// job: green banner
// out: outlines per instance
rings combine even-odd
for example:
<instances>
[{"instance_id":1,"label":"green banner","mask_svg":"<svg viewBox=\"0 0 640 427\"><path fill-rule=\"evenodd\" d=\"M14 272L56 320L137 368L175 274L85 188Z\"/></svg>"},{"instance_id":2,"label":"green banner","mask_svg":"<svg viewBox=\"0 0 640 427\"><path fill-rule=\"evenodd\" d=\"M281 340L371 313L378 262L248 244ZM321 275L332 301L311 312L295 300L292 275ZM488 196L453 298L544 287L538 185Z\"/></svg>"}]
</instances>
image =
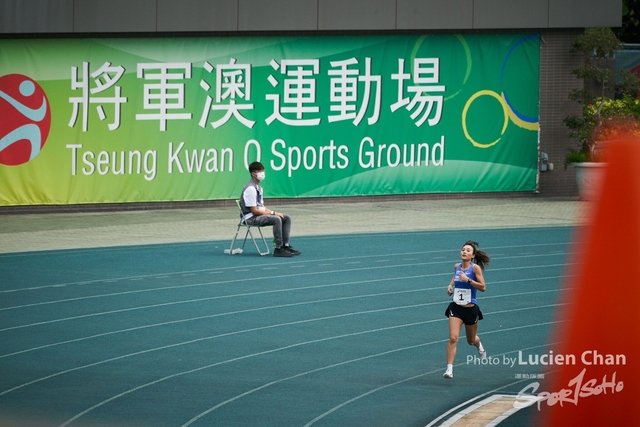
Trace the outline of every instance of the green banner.
<instances>
[{"instance_id":1,"label":"green banner","mask_svg":"<svg viewBox=\"0 0 640 427\"><path fill-rule=\"evenodd\" d=\"M538 144L539 39L537 35L420 35L411 36L355 36L111 39L48 39L0 40L0 205L60 204L235 199L248 178L247 164L259 159L266 167L268 197L312 197L423 193L532 191L536 189Z\"/></svg>"}]
</instances>

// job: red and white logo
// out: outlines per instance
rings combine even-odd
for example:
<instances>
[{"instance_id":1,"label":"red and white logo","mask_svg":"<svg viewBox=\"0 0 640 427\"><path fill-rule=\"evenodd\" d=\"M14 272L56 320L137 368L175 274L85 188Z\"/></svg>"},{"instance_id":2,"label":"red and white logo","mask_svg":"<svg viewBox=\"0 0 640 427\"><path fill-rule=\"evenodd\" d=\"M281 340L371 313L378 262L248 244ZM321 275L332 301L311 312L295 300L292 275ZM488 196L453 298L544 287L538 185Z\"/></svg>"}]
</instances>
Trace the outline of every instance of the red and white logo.
<instances>
[{"instance_id":1,"label":"red and white logo","mask_svg":"<svg viewBox=\"0 0 640 427\"><path fill-rule=\"evenodd\" d=\"M13 166L24 164L35 158L41 151L49 134L51 123L51 114L48 100L44 91L34 80L26 76L18 74L11 74L0 77L0 164Z\"/></svg>"}]
</instances>

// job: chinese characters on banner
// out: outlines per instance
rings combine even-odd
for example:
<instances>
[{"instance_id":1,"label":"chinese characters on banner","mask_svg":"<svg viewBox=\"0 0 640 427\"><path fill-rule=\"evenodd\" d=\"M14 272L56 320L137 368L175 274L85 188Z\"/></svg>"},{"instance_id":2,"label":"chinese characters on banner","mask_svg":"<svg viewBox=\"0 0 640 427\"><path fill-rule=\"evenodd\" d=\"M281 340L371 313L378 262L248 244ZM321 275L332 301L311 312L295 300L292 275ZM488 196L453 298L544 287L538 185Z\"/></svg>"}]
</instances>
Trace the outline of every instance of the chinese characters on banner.
<instances>
[{"instance_id":1,"label":"chinese characters on banner","mask_svg":"<svg viewBox=\"0 0 640 427\"><path fill-rule=\"evenodd\" d=\"M272 113L263 120L269 125L275 121L291 126L316 126L321 123L320 108L316 102L317 85L315 78L320 72L320 61L316 59L271 61L274 72L267 80L273 88L282 87L283 94L266 94L265 98L272 102ZM330 78L330 113L325 117L328 122L351 121L356 127L361 123L371 103L373 110L366 123L370 125L377 123L380 117L382 82L381 75L371 75L371 58L366 57L361 71L358 58L332 62L327 74ZM223 126L233 118L248 128L255 126L255 120L249 119L242 113L255 108L251 98L252 88L251 64L238 64L233 57L228 64L213 65L205 60L202 67L212 76L213 85L203 78L198 84L207 94L198 125L204 128L208 123L215 129ZM136 76L144 81L143 92L144 110L149 112L135 115L135 120L158 120L160 131L166 131L169 120L191 120L195 114L185 111L185 85L191 84L192 63L139 63ZM405 106L416 126L422 126L426 120L429 126L437 126L442 116L445 87L439 83L439 58L415 58L410 70L405 70L405 59L398 59L398 72L391 75L391 80L397 81L397 101L390 106L391 113ZM128 98L122 96L122 87L117 85L125 70L122 66L113 66L108 60L94 72L90 72L90 63L84 61L80 78L76 66L71 67L71 91L80 91L79 96L68 97L74 109L68 126L75 127L80 114L84 133L88 131L88 108L95 104L101 122L107 118L104 107L111 104L113 121L107 125L110 131L118 130L121 119L121 106ZM209 121L212 111L220 112L213 121ZM109 97L106 92L112 89Z\"/></svg>"}]
</instances>

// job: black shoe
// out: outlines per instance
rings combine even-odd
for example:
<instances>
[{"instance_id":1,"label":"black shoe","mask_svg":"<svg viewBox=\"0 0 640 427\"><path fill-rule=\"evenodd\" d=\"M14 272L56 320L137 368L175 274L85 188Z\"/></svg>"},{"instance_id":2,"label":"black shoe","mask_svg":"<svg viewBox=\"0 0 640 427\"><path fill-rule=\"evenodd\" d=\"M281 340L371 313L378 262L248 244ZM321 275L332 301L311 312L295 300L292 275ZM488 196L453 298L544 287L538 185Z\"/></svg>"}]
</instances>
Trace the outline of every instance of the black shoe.
<instances>
[{"instance_id":1,"label":"black shoe","mask_svg":"<svg viewBox=\"0 0 640 427\"><path fill-rule=\"evenodd\" d=\"M276 248L273 253L274 256L277 257L292 257L295 255L294 254L286 250L284 249L286 248Z\"/></svg>"},{"instance_id":2,"label":"black shoe","mask_svg":"<svg viewBox=\"0 0 640 427\"><path fill-rule=\"evenodd\" d=\"M289 246L283 246L283 249L288 252L295 256L296 256L301 254L301 252L294 249L293 247Z\"/></svg>"}]
</instances>

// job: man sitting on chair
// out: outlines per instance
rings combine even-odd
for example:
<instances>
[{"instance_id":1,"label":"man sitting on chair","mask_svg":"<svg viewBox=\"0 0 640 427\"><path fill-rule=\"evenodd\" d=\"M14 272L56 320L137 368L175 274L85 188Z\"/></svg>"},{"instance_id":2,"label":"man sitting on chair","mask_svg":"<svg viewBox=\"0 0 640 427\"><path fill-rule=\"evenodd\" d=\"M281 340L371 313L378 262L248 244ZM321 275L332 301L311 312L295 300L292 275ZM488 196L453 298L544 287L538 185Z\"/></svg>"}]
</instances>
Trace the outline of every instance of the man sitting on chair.
<instances>
[{"instance_id":1,"label":"man sitting on chair","mask_svg":"<svg viewBox=\"0 0 640 427\"><path fill-rule=\"evenodd\" d=\"M249 165L249 171L252 179L246 184L242 191L240 203L244 221L251 226L273 226L273 231L276 247L274 251L274 256L279 257L291 257L301 253L289 245L289 240L291 224L291 219L289 215L269 210L263 205L263 192L260 183L265 177L264 166L259 162L254 162Z\"/></svg>"}]
</instances>

